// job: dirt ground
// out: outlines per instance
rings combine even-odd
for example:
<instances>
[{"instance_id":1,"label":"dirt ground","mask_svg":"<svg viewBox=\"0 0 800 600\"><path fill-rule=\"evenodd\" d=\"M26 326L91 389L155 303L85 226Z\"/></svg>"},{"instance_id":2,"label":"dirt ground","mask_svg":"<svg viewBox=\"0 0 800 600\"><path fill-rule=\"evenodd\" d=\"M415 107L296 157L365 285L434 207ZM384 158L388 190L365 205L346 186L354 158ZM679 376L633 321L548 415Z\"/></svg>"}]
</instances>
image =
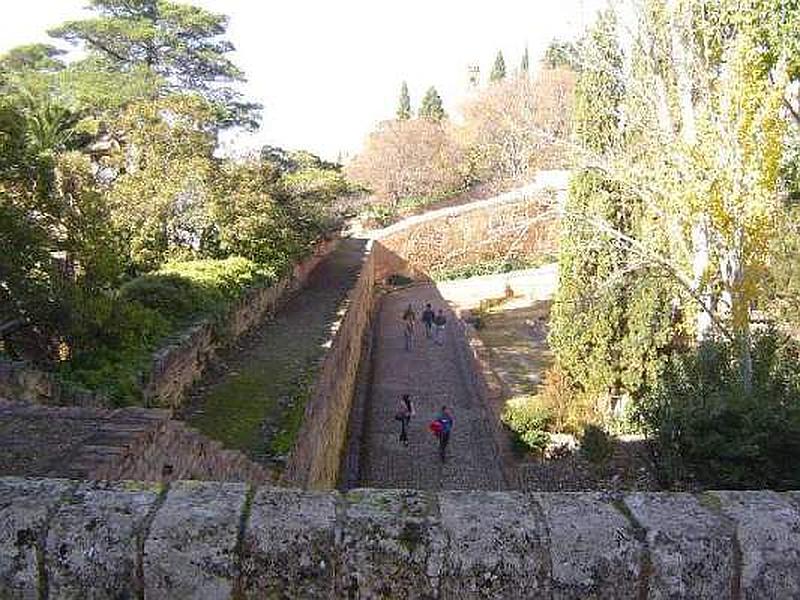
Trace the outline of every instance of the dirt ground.
<instances>
[{"instance_id":1,"label":"dirt ground","mask_svg":"<svg viewBox=\"0 0 800 600\"><path fill-rule=\"evenodd\" d=\"M506 397L535 394L547 369L553 364L554 356L547 342L548 326L555 271L545 268L526 272L524 278L516 273L446 283L443 293L453 304L462 310L462 314L477 325L475 333L482 343L489 366L500 380ZM588 461L577 451L556 452L555 456L544 460L517 444L519 465L519 485L522 489L536 491L621 490L656 490L660 488L649 445L644 440L633 437L615 438L612 455L605 463L598 465ZM515 296L502 299L507 286Z\"/></svg>"}]
</instances>

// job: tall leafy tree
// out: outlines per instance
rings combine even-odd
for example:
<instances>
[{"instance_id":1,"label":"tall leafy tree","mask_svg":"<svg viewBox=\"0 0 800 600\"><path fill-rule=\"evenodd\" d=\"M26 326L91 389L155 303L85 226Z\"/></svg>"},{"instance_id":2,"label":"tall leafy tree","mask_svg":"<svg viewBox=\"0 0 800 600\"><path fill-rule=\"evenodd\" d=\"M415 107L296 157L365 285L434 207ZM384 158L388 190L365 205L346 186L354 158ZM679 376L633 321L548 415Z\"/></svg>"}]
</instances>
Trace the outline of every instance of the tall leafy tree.
<instances>
[{"instance_id":1,"label":"tall leafy tree","mask_svg":"<svg viewBox=\"0 0 800 600\"><path fill-rule=\"evenodd\" d=\"M506 70L505 61L503 56L502 51L498 51L490 76L490 81L495 82L499 81L505 78L506 74Z\"/></svg>"},{"instance_id":2,"label":"tall leafy tree","mask_svg":"<svg viewBox=\"0 0 800 600\"><path fill-rule=\"evenodd\" d=\"M404 80L401 86L398 108L396 114L398 120L408 120L411 116L411 106L409 93L407 84Z\"/></svg>"},{"instance_id":3,"label":"tall leafy tree","mask_svg":"<svg viewBox=\"0 0 800 600\"><path fill-rule=\"evenodd\" d=\"M438 92L434 86L431 86L426 92L422 100L419 111L419 117L428 119L434 121L440 121L445 118L446 114L444 110L442 100Z\"/></svg>"},{"instance_id":4,"label":"tall leafy tree","mask_svg":"<svg viewBox=\"0 0 800 600\"><path fill-rule=\"evenodd\" d=\"M545 52L544 59L545 65L549 68L567 68L575 70L579 68L580 58L578 49L573 42L564 40L553 39L548 46Z\"/></svg>"},{"instance_id":5,"label":"tall leafy tree","mask_svg":"<svg viewBox=\"0 0 800 600\"><path fill-rule=\"evenodd\" d=\"M233 86L244 79L242 73L228 57L235 47L224 37L227 25L227 17L195 6L164 0L92 0L90 7L97 15L92 18L67 22L51 30L49 35L83 46L89 53L91 58L100 58L118 71L129 71L144 66L162 79L169 91L198 93L203 96L217 109L221 126L236 125L255 127L258 121L258 106L243 100L241 95Z\"/></svg>"}]
</instances>

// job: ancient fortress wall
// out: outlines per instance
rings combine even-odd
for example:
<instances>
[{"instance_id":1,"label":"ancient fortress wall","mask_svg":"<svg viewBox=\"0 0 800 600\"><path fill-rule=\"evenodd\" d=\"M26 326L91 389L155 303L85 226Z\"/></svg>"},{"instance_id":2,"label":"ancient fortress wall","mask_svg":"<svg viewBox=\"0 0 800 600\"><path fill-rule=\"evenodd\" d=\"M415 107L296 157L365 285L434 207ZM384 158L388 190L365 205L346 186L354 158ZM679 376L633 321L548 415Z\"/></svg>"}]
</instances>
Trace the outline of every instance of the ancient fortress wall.
<instances>
[{"instance_id":1,"label":"ancient fortress wall","mask_svg":"<svg viewBox=\"0 0 800 600\"><path fill-rule=\"evenodd\" d=\"M216 482L177 482L163 488L122 481L116 484L0 478L0 597L79 598L268 598L548 598L631 598L786 599L800 596L800 492L711 492L698 496L682 493L637 493L614 497L596 493L523 494L499 492L426 492L402 490L355 490L348 493L314 492Z\"/></svg>"},{"instance_id":2,"label":"ancient fortress wall","mask_svg":"<svg viewBox=\"0 0 800 600\"><path fill-rule=\"evenodd\" d=\"M347 444L348 426L364 342L369 333L375 306L375 273L381 269L376 264L382 255L380 251L376 252L374 243L369 242L365 251L358 279L339 311L339 318L332 326L329 338L325 343L327 351L324 357L311 395L306 404L303 423L288 462L284 477L285 483L312 489L329 489L335 487L338 479L341 460Z\"/></svg>"},{"instance_id":3,"label":"ancient fortress wall","mask_svg":"<svg viewBox=\"0 0 800 600\"><path fill-rule=\"evenodd\" d=\"M557 250L557 218L565 197L568 173L564 172L542 172L534 183L487 200L434 211L406 219L374 234L388 250L407 261L417 271L428 272L438 267L444 269L503 258L534 258L553 253Z\"/></svg>"}]
</instances>

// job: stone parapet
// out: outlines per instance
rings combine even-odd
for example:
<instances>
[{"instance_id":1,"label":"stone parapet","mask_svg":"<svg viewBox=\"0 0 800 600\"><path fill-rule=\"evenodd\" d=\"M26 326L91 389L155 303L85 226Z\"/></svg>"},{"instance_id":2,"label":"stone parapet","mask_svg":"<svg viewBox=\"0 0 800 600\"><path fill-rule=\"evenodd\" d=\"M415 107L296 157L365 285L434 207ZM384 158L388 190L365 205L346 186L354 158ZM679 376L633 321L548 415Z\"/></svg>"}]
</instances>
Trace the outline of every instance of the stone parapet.
<instances>
[{"instance_id":1,"label":"stone parapet","mask_svg":"<svg viewBox=\"0 0 800 600\"><path fill-rule=\"evenodd\" d=\"M232 483L181 481L160 487L131 482L109 483L38 479L0 478L0 597L185 598L549 598L797 598L800 594L800 494L765 491L609 495L598 493L438 492L365 489L344 493L303 491Z\"/></svg>"},{"instance_id":2,"label":"stone parapet","mask_svg":"<svg viewBox=\"0 0 800 600\"><path fill-rule=\"evenodd\" d=\"M306 404L303 422L287 464L283 479L289 484L312 489L327 489L335 487L340 475L342 460L347 447L348 425L353 404L362 354L362 348L369 333L375 305L375 278L378 256L375 251L375 244L368 242L356 284L350 291L339 311L339 318L332 326L329 337L324 343L327 349L318 373L311 395Z\"/></svg>"}]
</instances>

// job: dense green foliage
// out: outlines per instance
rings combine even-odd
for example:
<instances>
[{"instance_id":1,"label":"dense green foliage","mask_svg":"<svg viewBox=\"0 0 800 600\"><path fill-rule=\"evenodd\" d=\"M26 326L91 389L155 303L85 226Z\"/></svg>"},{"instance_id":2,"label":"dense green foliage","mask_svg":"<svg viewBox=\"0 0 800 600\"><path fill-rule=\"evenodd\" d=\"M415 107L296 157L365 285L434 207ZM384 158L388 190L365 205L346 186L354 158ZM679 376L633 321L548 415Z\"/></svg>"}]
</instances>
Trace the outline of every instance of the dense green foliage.
<instances>
[{"instance_id":1,"label":"dense green foliage","mask_svg":"<svg viewBox=\"0 0 800 600\"><path fill-rule=\"evenodd\" d=\"M644 387L658 378L665 357L673 345L678 332L670 304L675 290L671 281L655 272L643 273L625 273L630 257L629 252L592 228L591 220L598 217L613 223L621 231L638 234L636 202L597 173L588 171L575 176L570 186L566 217L563 222L559 255L559 286L552 312L550 343L563 370L581 391L598 396L639 395Z\"/></svg>"},{"instance_id":2,"label":"dense green foliage","mask_svg":"<svg viewBox=\"0 0 800 600\"><path fill-rule=\"evenodd\" d=\"M583 164L572 178L561 234L559 291L554 306L550 340L557 358L558 390L546 386L537 405L547 407L544 397L566 399L578 406L586 400L595 407L596 423L609 425L619 399L627 399L635 425L652 438L665 484L734 487L788 487L798 485L798 471L786 460L797 453L800 436L797 344L774 334L763 334L752 324L756 318L775 319L781 326L793 324L792 299L796 290L798 237L793 202L796 179L796 99L786 100L787 82L797 79L796 37L786 35L800 20L800 7L763 0L709 4L694 2L668 4L647 0L636 0L635 40L625 60L618 46L614 15L604 14L580 44L574 127Z\"/></svg>"},{"instance_id":3,"label":"dense green foliage","mask_svg":"<svg viewBox=\"0 0 800 600\"><path fill-rule=\"evenodd\" d=\"M528 47L526 46L521 60L520 67L520 71L523 75L529 73L529 56Z\"/></svg>"},{"instance_id":4,"label":"dense green foliage","mask_svg":"<svg viewBox=\"0 0 800 600\"><path fill-rule=\"evenodd\" d=\"M599 233L594 223L599 220L610 225L621 234L637 237L643 233L641 204L637 197L597 170L584 169L573 176L562 226L559 259L559 286L552 314L550 341L562 370L582 392L597 396L639 395L644 387L657 379L665 357L677 334L670 304L676 287L658 272L628 269L633 259L631 251L609 234ZM583 45L584 60L576 88L575 113L576 135L585 147L597 153L612 152L619 142L619 113L623 94L621 53L617 45L613 14L607 13L601 17Z\"/></svg>"},{"instance_id":5,"label":"dense green foliage","mask_svg":"<svg viewBox=\"0 0 800 600\"><path fill-rule=\"evenodd\" d=\"M580 70L581 62L577 45L570 41L564 40L553 39L549 44L545 52L543 63L549 68L568 68L576 70ZM607 18L607 15L601 18Z\"/></svg>"},{"instance_id":6,"label":"dense green foliage","mask_svg":"<svg viewBox=\"0 0 800 600\"><path fill-rule=\"evenodd\" d=\"M501 416L502 422L516 435L516 439L523 444L526 449L542 453L546 448L550 439L547 431L552 421L552 414L532 397L526 396L521 396L510 399L506 402L504 410Z\"/></svg>"},{"instance_id":7,"label":"dense green foliage","mask_svg":"<svg viewBox=\"0 0 800 600\"><path fill-rule=\"evenodd\" d=\"M218 126L241 125L252 127L257 125L259 106L242 100L241 95L231 84L243 80L243 73L225 56L234 50L233 44L221 37L227 28L227 17L207 11L199 7L167 0L92 0L91 7L97 15L87 19L67 22L51 30L51 36L84 46L91 57L109 65L116 72L126 72L141 66L158 76L170 92L195 92L203 95L215 109Z\"/></svg>"},{"instance_id":8,"label":"dense green foliage","mask_svg":"<svg viewBox=\"0 0 800 600\"><path fill-rule=\"evenodd\" d=\"M148 367L149 353L190 321L220 313L251 286L273 282L339 223L333 204L350 189L338 166L308 153L266 147L260 156L234 160L216 157L218 131L232 125L253 126L256 114L232 86L242 75L226 56L233 48L224 38L226 18L192 6L160 0L94 0L94 18L66 23L51 34L78 44L86 52L67 64L62 50L42 43L16 48L0 58L0 245L0 321L3 353L59 371L66 380L107 392L119 403L135 401L141 369Z\"/></svg>"},{"instance_id":9,"label":"dense green foliage","mask_svg":"<svg viewBox=\"0 0 800 600\"><path fill-rule=\"evenodd\" d=\"M723 488L754 487L776 489L796 489L800 482L800 473L794 460L800 450L800 347L797 342L775 334L762 334L755 339L753 347L754 384L752 393L745 392L737 376L735 362L737 349L732 344L707 342L696 351L674 357L660 379L637 406L636 417L644 429L658 442L659 460L663 476L668 484L676 482L696 483Z\"/></svg>"}]
</instances>

